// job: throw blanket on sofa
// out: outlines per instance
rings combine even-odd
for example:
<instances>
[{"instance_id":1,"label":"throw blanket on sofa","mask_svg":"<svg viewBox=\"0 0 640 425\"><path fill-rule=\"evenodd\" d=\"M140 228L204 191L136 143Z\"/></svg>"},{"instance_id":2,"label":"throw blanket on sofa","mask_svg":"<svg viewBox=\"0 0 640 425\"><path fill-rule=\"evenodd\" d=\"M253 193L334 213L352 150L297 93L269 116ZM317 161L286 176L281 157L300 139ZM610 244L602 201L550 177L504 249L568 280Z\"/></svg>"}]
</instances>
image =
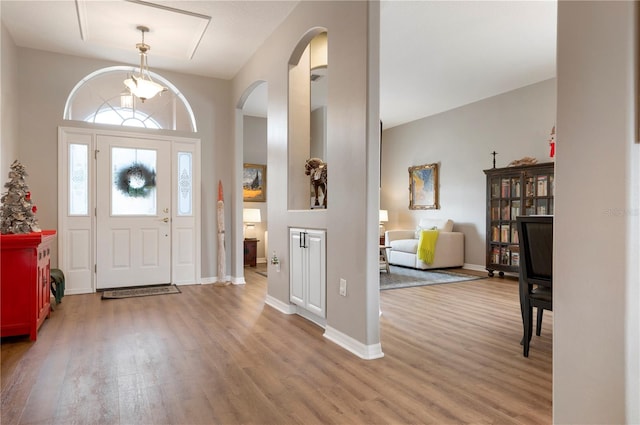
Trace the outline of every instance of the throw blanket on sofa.
<instances>
[{"instance_id":1,"label":"throw blanket on sofa","mask_svg":"<svg viewBox=\"0 0 640 425\"><path fill-rule=\"evenodd\" d=\"M420 234L417 251L417 255L420 260L427 264L432 264L434 259L435 253L435 248L439 232L438 230L422 230Z\"/></svg>"}]
</instances>

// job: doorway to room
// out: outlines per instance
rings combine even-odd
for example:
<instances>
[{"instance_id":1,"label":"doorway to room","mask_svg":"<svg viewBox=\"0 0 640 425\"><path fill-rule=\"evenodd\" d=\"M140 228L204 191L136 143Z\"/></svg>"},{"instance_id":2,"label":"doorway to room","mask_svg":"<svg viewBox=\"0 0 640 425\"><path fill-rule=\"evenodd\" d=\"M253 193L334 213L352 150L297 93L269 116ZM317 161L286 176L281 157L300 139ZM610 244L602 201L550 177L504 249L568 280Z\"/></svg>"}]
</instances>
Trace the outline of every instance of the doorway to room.
<instances>
[{"instance_id":1,"label":"doorway to room","mask_svg":"<svg viewBox=\"0 0 640 425\"><path fill-rule=\"evenodd\" d=\"M267 94L268 84L263 81L258 81L248 87L238 105L242 122L242 130L240 139L242 143L242 175L241 175L243 240L242 244L243 252L241 264L245 267L258 268L260 273L265 273L264 266L269 260L267 222L268 218L267 209L267 189L269 182L267 178L267 120Z\"/></svg>"}]
</instances>

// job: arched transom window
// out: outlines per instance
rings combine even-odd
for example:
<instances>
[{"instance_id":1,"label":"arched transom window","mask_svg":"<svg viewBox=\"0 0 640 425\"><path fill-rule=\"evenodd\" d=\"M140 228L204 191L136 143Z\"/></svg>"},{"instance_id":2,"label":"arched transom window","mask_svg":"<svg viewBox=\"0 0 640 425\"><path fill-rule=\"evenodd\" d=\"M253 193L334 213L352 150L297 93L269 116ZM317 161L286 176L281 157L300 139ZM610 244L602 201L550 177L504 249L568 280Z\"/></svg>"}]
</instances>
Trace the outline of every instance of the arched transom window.
<instances>
[{"instance_id":1,"label":"arched transom window","mask_svg":"<svg viewBox=\"0 0 640 425\"><path fill-rule=\"evenodd\" d=\"M143 102L130 94L122 82L138 69L134 66L115 66L98 70L88 75L76 84L69 96L66 103L64 113L64 119L122 126L197 132L194 114L187 100L172 83L161 76L151 72L153 79L169 89L165 92Z\"/></svg>"}]
</instances>

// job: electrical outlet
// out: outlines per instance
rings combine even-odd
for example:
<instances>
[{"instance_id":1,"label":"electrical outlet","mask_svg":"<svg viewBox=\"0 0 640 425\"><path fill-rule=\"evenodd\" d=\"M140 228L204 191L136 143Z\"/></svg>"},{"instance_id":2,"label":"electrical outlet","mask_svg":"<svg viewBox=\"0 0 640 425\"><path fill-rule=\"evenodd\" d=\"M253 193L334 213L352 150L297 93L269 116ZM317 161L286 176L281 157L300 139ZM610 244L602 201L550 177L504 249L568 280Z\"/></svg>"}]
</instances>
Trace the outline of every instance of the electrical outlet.
<instances>
[{"instance_id":1,"label":"electrical outlet","mask_svg":"<svg viewBox=\"0 0 640 425\"><path fill-rule=\"evenodd\" d=\"M340 283L339 294L342 296L346 296L347 287L347 283L346 279L340 278Z\"/></svg>"}]
</instances>

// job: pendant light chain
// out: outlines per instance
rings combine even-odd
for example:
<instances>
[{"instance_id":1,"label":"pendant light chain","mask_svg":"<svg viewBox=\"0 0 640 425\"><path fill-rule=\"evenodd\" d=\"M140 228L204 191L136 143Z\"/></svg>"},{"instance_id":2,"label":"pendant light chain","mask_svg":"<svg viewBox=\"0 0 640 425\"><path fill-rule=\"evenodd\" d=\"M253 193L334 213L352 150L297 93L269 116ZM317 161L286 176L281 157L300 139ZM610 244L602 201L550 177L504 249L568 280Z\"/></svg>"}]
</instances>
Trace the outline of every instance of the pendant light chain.
<instances>
[{"instance_id":1,"label":"pendant light chain","mask_svg":"<svg viewBox=\"0 0 640 425\"><path fill-rule=\"evenodd\" d=\"M149 32L149 28L144 26L139 26L136 28L142 32L142 42L137 44L136 45L140 53L140 68L138 76L133 75L124 81L125 86L128 87L131 94L139 98L143 103L147 100L153 98L155 95L167 90L167 88L153 81L148 68L147 53L150 49L149 45L145 44L144 37L145 32Z\"/></svg>"}]
</instances>

